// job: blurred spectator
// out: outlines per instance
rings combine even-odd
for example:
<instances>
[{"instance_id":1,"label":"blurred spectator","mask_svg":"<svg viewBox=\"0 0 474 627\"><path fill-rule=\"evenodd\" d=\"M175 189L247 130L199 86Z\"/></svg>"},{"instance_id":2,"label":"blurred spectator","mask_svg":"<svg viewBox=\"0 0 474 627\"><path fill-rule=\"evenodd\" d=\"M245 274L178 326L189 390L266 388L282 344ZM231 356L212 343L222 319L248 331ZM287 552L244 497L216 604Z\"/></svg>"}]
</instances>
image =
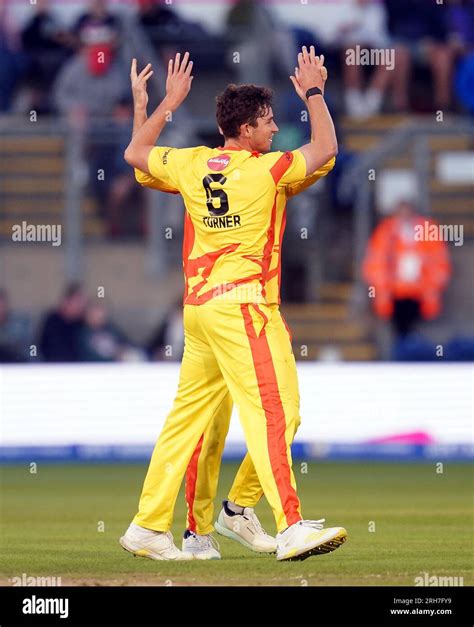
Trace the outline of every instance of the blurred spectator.
<instances>
[{"instance_id":1,"label":"blurred spectator","mask_svg":"<svg viewBox=\"0 0 474 627\"><path fill-rule=\"evenodd\" d=\"M288 76L294 72L295 60L297 56L296 42L292 32L278 24L269 8L257 0L237 0L228 12L226 23L226 38L228 43L231 60L238 73L239 83L270 84L273 65L284 75Z\"/></svg>"},{"instance_id":2,"label":"blurred spectator","mask_svg":"<svg viewBox=\"0 0 474 627\"><path fill-rule=\"evenodd\" d=\"M181 19L169 5L158 3L154 0L138 0L138 16L141 24L146 30L150 29L150 33L152 36L154 28L170 28L169 33L175 33L179 30Z\"/></svg>"},{"instance_id":3,"label":"blurred spectator","mask_svg":"<svg viewBox=\"0 0 474 627\"><path fill-rule=\"evenodd\" d=\"M40 349L44 362L75 362L80 361L79 339L82 328L86 301L82 288L79 284L72 284L66 288L58 307L46 315L40 335Z\"/></svg>"},{"instance_id":4,"label":"blurred spectator","mask_svg":"<svg viewBox=\"0 0 474 627\"><path fill-rule=\"evenodd\" d=\"M8 111L11 108L15 90L23 75L26 65L24 57L21 53L16 51L7 40L5 31L0 22L0 112Z\"/></svg>"},{"instance_id":5,"label":"blurred spectator","mask_svg":"<svg viewBox=\"0 0 474 627\"><path fill-rule=\"evenodd\" d=\"M120 331L110 322L106 308L103 304L95 303L88 307L85 314L84 324L79 333L79 355L80 361L89 362L113 362L122 360L127 351L130 347L130 343Z\"/></svg>"},{"instance_id":6,"label":"blurred spectator","mask_svg":"<svg viewBox=\"0 0 474 627\"><path fill-rule=\"evenodd\" d=\"M171 44L173 44L179 47L183 43L183 37L188 38L193 35L187 27L187 23L168 5L164 5L153 0L139 0L138 17L140 23L147 33L156 49L161 52Z\"/></svg>"},{"instance_id":7,"label":"blurred spectator","mask_svg":"<svg viewBox=\"0 0 474 627\"><path fill-rule=\"evenodd\" d=\"M28 319L26 317L11 311L6 291L0 288L0 363L10 363L28 361L28 347L30 336Z\"/></svg>"},{"instance_id":8,"label":"blurred spectator","mask_svg":"<svg viewBox=\"0 0 474 627\"><path fill-rule=\"evenodd\" d=\"M181 360L184 349L183 307L181 298L175 301L170 309L165 316L148 345L147 352L152 360L157 361L166 359L176 361Z\"/></svg>"},{"instance_id":9,"label":"blurred spectator","mask_svg":"<svg viewBox=\"0 0 474 627\"><path fill-rule=\"evenodd\" d=\"M79 20L80 24L77 28L82 44L80 52L67 62L61 71L54 87L54 97L56 106L60 113L70 115L74 121L81 125L85 124L91 116L111 116L115 107L129 90L128 79L128 74L121 65L118 58L116 46L117 40L117 33L109 24L110 19L107 15L102 18L88 14ZM96 2L93 6L104 6L104 2ZM101 18L105 23L100 24Z\"/></svg>"},{"instance_id":10,"label":"blurred spectator","mask_svg":"<svg viewBox=\"0 0 474 627\"><path fill-rule=\"evenodd\" d=\"M91 0L88 11L80 16L77 20L73 30L80 46L86 44L89 46L100 45L107 41L114 45L117 45L120 37L120 24L116 16L108 11L108 4L107 0Z\"/></svg>"},{"instance_id":11,"label":"blurred spectator","mask_svg":"<svg viewBox=\"0 0 474 627\"><path fill-rule=\"evenodd\" d=\"M400 111L404 111L410 108L409 96L410 78L413 61L428 63L431 69L434 86L434 107L445 109L451 105L451 87L453 56L448 40L449 31L446 6L424 0L384 0L387 12L389 32L392 38L392 43L395 47L395 58L396 68L393 74L393 100L395 108Z\"/></svg>"},{"instance_id":12,"label":"blurred spectator","mask_svg":"<svg viewBox=\"0 0 474 627\"><path fill-rule=\"evenodd\" d=\"M49 111L48 92L60 67L71 53L73 45L73 38L59 23L49 8L49 0L38 0L35 13L27 23L21 34L22 45L27 57L28 66L25 78L28 86L31 90L31 97L29 105L39 112Z\"/></svg>"},{"instance_id":13,"label":"blurred spectator","mask_svg":"<svg viewBox=\"0 0 474 627\"><path fill-rule=\"evenodd\" d=\"M456 94L458 99L462 106L469 114L474 115L474 90L472 86L474 85L474 53L470 53L462 60L457 71L456 79L455 83L456 87Z\"/></svg>"},{"instance_id":14,"label":"blurred spectator","mask_svg":"<svg viewBox=\"0 0 474 627\"><path fill-rule=\"evenodd\" d=\"M405 336L411 332L420 318L433 319L439 315L441 308L441 295L448 282L451 272L447 246L444 241L430 241L416 236L417 225L436 224L430 219L415 213L414 207L410 202L402 201L396 207L393 215L382 220L376 228L369 241L363 265L363 273L366 283L375 289L374 309L380 318L391 319L397 336Z\"/></svg>"},{"instance_id":15,"label":"blurred spectator","mask_svg":"<svg viewBox=\"0 0 474 627\"><path fill-rule=\"evenodd\" d=\"M154 47L158 52L163 62L167 63L169 58L174 56L176 52L183 52L188 49L193 60L195 69L204 69L208 70L222 67L222 56L224 52L223 44L220 37L207 31L201 23L188 21L172 9L169 5L152 0L138 0L138 19Z\"/></svg>"},{"instance_id":16,"label":"blurred spectator","mask_svg":"<svg viewBox=\"0 0 474 627\"><path fill-rule=\"evenodd\" d=\"M451 35L451 44L455 55L462 58L457 68L455 84L456 96L461 104L469 113L474 114L474 91L473 87L474 81L474 3L470 0L451 0L449 11Z\"/></svg>"},{"instance_id":17,"label":"blurred spectator","mask_svg":"<svg viewBox=\"0 0 474 627\"><path fill-rule=\"evenodd\" d=\"M85 160L91 182L98 199L102 217L108 215L110 230L114 229L115 216L117 203L130 196L129 191L132 185L133 173L125 172L126 165L122 158L123 148L129 140L131 126L130 113L127 114L124 127L120 112L125 95L129 93L128 75L119 62L111 40L99 45L85 45L79 53L64 66L55 84L55 99L58 110L68 116L70 123L77 128L86 133ZM112 132L117 130L117 113L120 120L119 128L121 132L118 143ZM125 127L126 139L122 135ZM117 180L117 173L121 178Z\"/></svg>"},{"instance_id":18,"label":"blurred spectator","mask_svg":"<svg viewBox=\"0 0 474 627\"><path fill-rule=\"evenodd\" d=\"M460 53L468 53L474 51L474 3L470 0L449 0L449 24L452 44Z\"/></svg>"},{"instance_id":19,"label":"blurred spectator","mask_svg":"<svg viewBox=\"0 0 474 627\"><path fill-rule=\"evenodd\" d=\"M369 50L373 48L387 49L389 40L386 28L386 14L383 6L373 0L352 0L353 8L348 13L347 20L342 22L337 38L339 45L343 45L343 76L345 91L345 99L346 109L349 115L358 118L368 117L379 112L383 102L383 96L391 77L390 75L394 68L388 70L386 65L376 65L373 69L366 89L364 93L364 67L359 63L349 63L351 50L355 50L355 46Z\"/></svg>"}]
</instances>

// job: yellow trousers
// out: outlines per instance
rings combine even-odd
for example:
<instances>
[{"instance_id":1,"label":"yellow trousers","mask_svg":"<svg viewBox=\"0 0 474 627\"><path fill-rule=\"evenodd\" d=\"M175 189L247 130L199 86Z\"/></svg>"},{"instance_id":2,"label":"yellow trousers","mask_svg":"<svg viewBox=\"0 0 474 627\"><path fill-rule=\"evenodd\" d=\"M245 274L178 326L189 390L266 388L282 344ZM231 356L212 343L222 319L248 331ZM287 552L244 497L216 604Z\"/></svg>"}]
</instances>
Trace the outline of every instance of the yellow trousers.
<instances>
[{"instance_id":1,"label":"yellow trousers","mask_svg":"<svg viewBox=\"0 0 474 627\"><path fill-rule=\"evenodd\" d=\"M290 446L299 424L299 398L296 369L288 331L277 306L231 303L211 300L200 306L184 306L185 347L177 395L154 450L140 499L139 510L133 522L144 527L166 532L171 526L176 499L184 476L187 470L186 495L188 506L188 527L202 534L212 531L213 508L223 447L228 429L233 401L237 407L247 444L248 453L239 470L229 495L230 500L244 506L254 506L264 493L273 511L278 532L301 519L300 506L293 473Z\"/></svg>"}]
</instances>

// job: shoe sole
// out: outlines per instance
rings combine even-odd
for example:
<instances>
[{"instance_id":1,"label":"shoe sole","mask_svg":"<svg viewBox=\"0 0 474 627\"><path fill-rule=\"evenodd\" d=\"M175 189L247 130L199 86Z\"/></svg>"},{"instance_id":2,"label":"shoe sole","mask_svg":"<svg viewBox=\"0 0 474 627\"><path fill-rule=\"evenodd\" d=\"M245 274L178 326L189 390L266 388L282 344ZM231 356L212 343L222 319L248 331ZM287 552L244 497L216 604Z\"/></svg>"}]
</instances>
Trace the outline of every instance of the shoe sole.
<instances>
[{"instance_id":1,"label":"shoe sole","mask_svg":"<svg viewBox=\"0 0 474 627\"><path fill-rule=\"evenodd\" d=\"M219 557L215 556L204 556L201 554L197 553L193 553L190 551L183 551L183 553L191 555L193 560L210 561L215 560L219 560L221 559L220 555Z\"/></svg>"},{"instance_id":2,"label":"shoe sole","mask_svg":"<svg viewBox=\"0 0 474 627\"><path fill-rule=\"evenodd\" d=\"M341 530L333 537L316 546L310 548L297 555L293 555L289 557L277 558L278 561L303 561L308 558L315 555L320 555L332 552L344 544L347 539L347 531L341 527Z\"/></svg>"},{"instance_id":3,"label":"shoe sole","mask_svg":"<svg viewBox=\"0 0 474 627\"><path fill-rule=\"evenodd\" d=\"M134 556L142 557L157 561L192 561L190 560L186 560L170 559L153 553L146 549L134 549L126 543L125 539L123 537L118 541L124 550L130 553Z\"/></svg>"},{"instance_id":4,"label":"shoe sole","mask_svg":"<svg viewBox=\"0 0 474 627\"><path fill-rule=\"evenodd\" d=\"M217 521L216 521L214 525L216 532L243 545L246 548L253 552L265 554L275 554L277 549L267 550L258 548L251 545L237 534L223 526Z\"/></svg>"}]
</instances>

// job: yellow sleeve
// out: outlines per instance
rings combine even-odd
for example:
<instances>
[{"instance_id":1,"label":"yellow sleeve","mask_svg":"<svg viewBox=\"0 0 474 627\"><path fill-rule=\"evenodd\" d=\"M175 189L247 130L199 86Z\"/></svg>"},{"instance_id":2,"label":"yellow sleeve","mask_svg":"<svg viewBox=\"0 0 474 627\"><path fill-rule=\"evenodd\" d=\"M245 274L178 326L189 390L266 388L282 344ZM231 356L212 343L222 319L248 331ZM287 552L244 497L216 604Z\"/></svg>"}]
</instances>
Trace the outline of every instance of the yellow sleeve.
<instances>
[{"instance_id":1,"label":"yellow sleeve","mask_svg":"<svg viewBox=\"0 0 474 627\"><path fill-rule=\"evenodd\" d=\"M306 175L306 161L302 153L298 150L283 152L272 152L262 156L261 159L268 164L270 172L277 187L282 187L303 180Z\"/></svg>"},{"instance_id":2,"label":"yellow sleeve","mask_svg":"<svg viewBox=\"0 0 474 627\"><path fill-rule=\"evenodd\" d=\"M192 149L187 148L181 149L161 146L157 146L151 150L148 159L148 168L149 172L153 177L171 188L180 191L181 178L188 168Z\"/></svg>"},{"instance_id":3,"label":"yellow sleeve","mask_svg":"<svg viewBox=\"0 0 474 627\"><path fill-rule=\"evenodd\" d=\"M334 157L330 160L320 168L300 181L287 185L285 190L288 197L296 195L300 193L315 183L321 178L327 175L333 168L335 164L336 158Z\"/></svg>"},{"instance_id":4,"label":"yellow sleeve","mask_svg":"<svg viewBox=\"0 0 474 627\"><path fill-rule=\"evenodd\" d=\"M135 178L138 183L144 187L164 192L173 193L178 194L179 190L163 182L149 174L142 171L137 168L134 169L135 174Z\"/></svg>"}]
</instances>

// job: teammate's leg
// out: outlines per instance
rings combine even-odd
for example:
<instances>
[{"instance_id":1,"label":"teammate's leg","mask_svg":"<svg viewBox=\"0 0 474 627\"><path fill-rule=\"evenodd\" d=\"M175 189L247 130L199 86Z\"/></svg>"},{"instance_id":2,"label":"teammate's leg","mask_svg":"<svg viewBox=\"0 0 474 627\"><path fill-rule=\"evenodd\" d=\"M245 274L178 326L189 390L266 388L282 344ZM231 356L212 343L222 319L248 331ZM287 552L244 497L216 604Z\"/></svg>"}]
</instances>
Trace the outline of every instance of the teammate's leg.
<instances>
[{"instance_id":1,"label":"teammate's leg","mask_svg":"<svg viewBox=\"0 0 474 627\"><path fill-rule=\"evenodd\" d=\"M214 504L217 488L222 455L230 422L233 403L224 380L222 380L222 401L205 431L201 437L189 463L186 473L186 484L185 493L187 508L186 527L182 543L182 551L199 560L213 560L221 558L219 544L210 534L213 530Z\"/></svg>"},{"instance_id":2,"label":"teammate's leg","mask_svg":"<svg viewBox=\"0 0 474 627\"><path fill-rule=\"evenodd\" d=\"M222 455L233 406L232 399L229 393L200 440L187 469L186 476L187 526L183 541L183 551L191 552L196 559L220 559L220 553L209 535L214 529L214 501L216 494ZM215 524L216 531L241 543L252 551L264 553L272 553L276 551L276 541L264 530L253 509L260 499L263 492L250 456L247 454L237 474L236 481L240 491L235 490L237 500L233 503L224 500L223 507Z\"/></svg>"},{"instance_id":3,"label":"teammate's leg","mask_svg":"<svg viewBox=\"0 0 474 627\"><path fill-rule=\"evenodd\" d=\"M222 396L222 400L207 428L201 437L190 461L186 473L186 488L185 492L187 507L187 514L186 529L200 535L205 535L213 532L214 502L216 494L221 462L226 437L228 432L233 405L232 398L224 381L222 378L222 388L219 395Z\"/></svg>"},{"instance_id":4,"label":"teammate's leg","mask_svg":"<svg viewBox=\"0 0 474 627\"><path fill-rule=\"evenodd\" d=\"M168 416L153 453L140 498L139 509L133 522L140 526L157 531L167 531L171 526L176 499L187 467L201 436L224 400L228 390L223 389L221 372L211 349L204 338L200 335L198 325L195 324L195 307L187 305L184 309L185 339L185 349L180 374L178 390L172 410Z\"/></svg>"},{"instance_id":5,"label":"teammate's leg","mask_svg":"<svg viewBox=\"0 0 474 627\"><path fill-rule=\"evenodd\" d=\"M222 403L196 447L186 472L186 484L187 520L183 543L183 551L192 553L196 559L220 559L220 553L209 535L214 529L214 500L216 495L222 456L231 416L233 405L231 396L228 392ZM273 553L276 549L276 540L266 533L253 510L263 493L258 477L248 453L238 471L234 485L239 486L234 489L237 499L234 504L225 500L215 528L221 534L236 540L254 552ZM228 389L224 381L223 388Z\"/></svg>"},{"instance_id":6,"label":"teammate's leg","mask_svg":"<svg viewBox=\"0 0 474 627\"><path fill-rule=\"evenodd\" d=\"M243 508L248 507L254 508L257 504L263 495L263 490L253 463L248 451L240 466L228 495L228 501L237 505Z\"/></svg>"}]
</instances>

